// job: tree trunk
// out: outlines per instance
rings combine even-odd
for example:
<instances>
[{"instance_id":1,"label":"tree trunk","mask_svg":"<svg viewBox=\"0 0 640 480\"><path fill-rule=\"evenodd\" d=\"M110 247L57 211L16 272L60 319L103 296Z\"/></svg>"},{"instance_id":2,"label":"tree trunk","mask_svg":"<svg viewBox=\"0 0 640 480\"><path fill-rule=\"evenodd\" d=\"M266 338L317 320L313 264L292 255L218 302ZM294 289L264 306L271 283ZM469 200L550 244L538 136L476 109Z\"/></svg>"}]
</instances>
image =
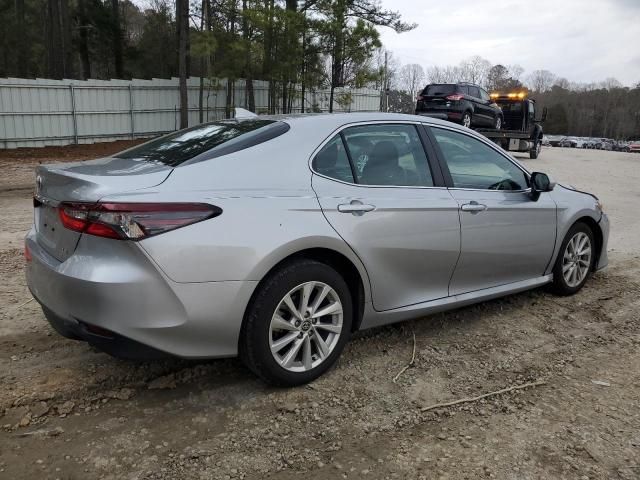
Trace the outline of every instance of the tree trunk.
<instances>
[{"instance_id":1,"label":"tree trunk","mask_svg":"<svg viewBox=\"0 0 640 480\"><path fill-rule=\"evenodd\" d=\"M268 80L268 113L275 113L275 105L274 101L275 95L275 87L272 74L272 65L274 56L273 51L274 5L274 0L265 0L265 7L268 17L268 21L264 36L264 47L263 70L263 78Z\"/></svg>"},{"instance_id":2,"label":"tree trunk","mask_svg":"<svg viewBox=\"0 0 640 480\"><path fill-rule=\"evenodd\" d=\"M337 23L335 33L335 42L332 54L331 81L330 103L329 112L333 113L333 104L335 87L340 86L343 77L344 35L344 27L346 23L346 11L343 3L337 2L335 13Z\"/></svg>"},{"instance_id":3,"label":"tree trunk","mask_svg":"<svg viewBox=\"0 0 640 480\"><path fill-rule=\"evenodd\" d=\"M28 76L28 56L30 53L30 44L28 43L29 35L25 35L21 40L21 48L18 48L16 52L17 58L17 72L19 77L24 78ZM24 0L15 0L16 22L17 30L21 35L25 30L25 9Z\"/></svg>"},{"instance_id":4,"label":"tree trunk","mask_svg":"<svg viewBox=\"0 0 640 480\"><path fill-rule=\"evenodd\" d=\"M47 0L47 11L48 15L47 30L47 58L48 74L50 78L57 79L62 78L64 74L63 49L62 35L60 21L60 7L59 0Z\"/></svg>"},{"instance_id":5,"label":"tree trunk","mask_svg":"<svg viewBox=\"0 0 640 480\"><path fill-rule=\"evenodd\" d=\"M82 78L86 80L91 77L91 70L89 49L88 42L88 29L89 27L85 4L86 0L78 0L79 18L79 50L82 72Z\"/></svg>"},{"instance_id":6,"label":"tree trunk","mask_svg":"<svg viewBox=\"0 0 640 480\"><path fill-rule=\"evenodd\" d=\"M204 104L204 80L206 65L206 60L203 56L200 60L200 70L199 93L198 105L199 109L199 122L201 125L204 121L204 112L203 108ZM206 0L202 0L201 7L201 14L200 31L204 33L205 25L205 19L207 16L206 11L208 6Z\"/></svg>"},{"instance_id":7,"label":"tree trunk","mask_svg":"<svg viewBox=\"0 0 640 480\"><path fill-rule=\"evenodd\" d=\"M177 19L178 41L179 85L180 107L180 129L188 128L188 101L187 78L188 50L187 50L189 30L188 20L189 12L189 4L188 0L177 0Z\"/></svg>"},{"instance_id":8,"label":"tree trunk","mask_svg":"<svg viewBox=\"0 0 640 480\"><path fill-rule=\"evenodd\" d=\"M301 113L305 112L306 74L306 32L307 28L306 19L306 9L303 13L304 15L303 19L302 32L302 51L301 74Z\"/></svg>"},{"instance_id":9,"label":"tree trunk","mask_svg":"<svg viewBox=\"0 0 640 480\"><path fill-rule=\"evenodd\" d=\"M60 23L62 47L63 71L63 78L74 78L73 57L73 50L71 33L71 29L68 4L67 0L60 0Z\"/></svg>"},{"instance_id":10,"label":"tree trunk","mask_svg":"<svg viewBox=\"0 0 640 480\"><path fill-rule=\"evenodd\" d=\"M112 18L112 35L113 49L115 73L116 78L124 78L123 65L122 34L120 20L120 13L119 0L111 0Z\"/></svg>"},{"instance_id":11,"label":"tree trunk","mask_svg":"<svg viewBox=\"0 0 640 480\"><path fill-rule=\"evenodd\" d=\"M255 97L253 81L253 74L251 48L251 38L248 19L246 14L247 12L247 0L242 0L243 17L242 22L242 31L243 39L246 51L246 60L244 68L245 85L246 95L246 105L248 110L255 113Z\"/></svg>"}]
</instances>

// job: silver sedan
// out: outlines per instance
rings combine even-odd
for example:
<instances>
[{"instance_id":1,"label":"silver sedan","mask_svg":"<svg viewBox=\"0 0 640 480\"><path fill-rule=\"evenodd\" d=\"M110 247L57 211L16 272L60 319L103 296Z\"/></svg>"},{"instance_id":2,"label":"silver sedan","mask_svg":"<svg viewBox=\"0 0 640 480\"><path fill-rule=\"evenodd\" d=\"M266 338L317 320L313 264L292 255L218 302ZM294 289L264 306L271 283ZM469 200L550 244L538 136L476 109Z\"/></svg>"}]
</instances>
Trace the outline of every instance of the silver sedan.
<instances>
[{"instance_id":1,"label":"silver sedan","mask_svg":"<svg viewBox=\"0 0 640 480\"><path fill-rule=\"evenodd\" d=\"M554 183L544 173L532 173L484 137L468 129L429 118L399 114L361 113L351 114L261 117L215 122L172 133L107 158L80 163L42 166L37 169L34 225L25 240L28 285L53 327L64 336L83 340L115 356L148 358L167 354L187 358L241 357L253 372L274 385L296 385L315 379L333 365L353 332L442 311L549 284L562 296L581 290L590 273L607 265L608 221L596 196Z\"/></svg>"}]
</instances>

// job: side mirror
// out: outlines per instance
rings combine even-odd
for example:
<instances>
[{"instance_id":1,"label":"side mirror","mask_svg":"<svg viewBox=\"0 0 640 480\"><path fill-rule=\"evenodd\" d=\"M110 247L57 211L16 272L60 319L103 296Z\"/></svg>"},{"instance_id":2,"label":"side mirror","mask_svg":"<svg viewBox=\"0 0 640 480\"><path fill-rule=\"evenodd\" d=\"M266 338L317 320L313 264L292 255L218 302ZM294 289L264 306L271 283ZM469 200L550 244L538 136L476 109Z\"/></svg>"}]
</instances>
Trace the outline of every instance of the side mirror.
<instances>
[{"instance_id":1,"label":"side mirror","mask_svg":"<svg viewBox=\"0 0 640 480\"><path fill-rule=\"evenodd\" d=\"M542 112L542 116L538 119L535 119L535 122L540 123L544 122L546 120L548 111L547 107L544 107Z\"/></svg>"},{"instance_id":2,"label":"side mirror","mask_svg":"<svg viewBox=\"0 0 640 480\"><path fill-rule=\"evenodd\" d=\"M531 195L532 200L537 201L541 193L546 192L552 191L555 186L555 182L553 182L547 174L539 172L533 172L530 178L531 192L530 197Z\"/></svg>"}]
</instances>

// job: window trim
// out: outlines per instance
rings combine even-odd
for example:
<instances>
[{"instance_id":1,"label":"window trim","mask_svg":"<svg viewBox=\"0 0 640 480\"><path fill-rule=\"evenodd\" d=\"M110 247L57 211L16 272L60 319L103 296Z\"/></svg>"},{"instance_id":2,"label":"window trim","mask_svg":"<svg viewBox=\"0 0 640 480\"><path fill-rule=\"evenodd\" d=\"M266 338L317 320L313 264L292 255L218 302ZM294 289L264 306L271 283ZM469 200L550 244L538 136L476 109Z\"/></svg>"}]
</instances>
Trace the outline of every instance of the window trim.
<instances>
[{"instance_id":1,"label":"window trim","mask_svg":"<svg viewBox=\"0 0 640 480\"><path fill-rule=\"evenodd\" d=\"M470 96L477 99L481 99L480 94L480 87L473 85L469 84L471 85L468 85L469 93ZM470 92L472 88L476 89L478 94L477 96Z\"/></svg>"},{"instance_id":2,"label":"window trim","mask_svg":"<svg viewBox=\"0 0 640 480\"><path fill-rule=\"evenodd\" d=\"M433 152L430 152L422 137L421 132L425 125L423 122L417 121L393 120L372 120L347 123L333 130L313 151L308 160L308 166L312 174L335 182L357 187L366 188L392 188L415 189L446 189L445 180L439 171L441 167L432 141L429 138L429 146ZM426 157L427 157L427 165L430 170L434 186L400 185L368 185L364 184L347 182L328 176L316 171L313 167L313 161L318 153L337 135L340 135L342 141L345 146L345 150L348 151L348 147L345 141L343 131L348 128L357 126L380 125L383 124L412 125L415 127ZM354 167L349 152L348 156L355 182L357 182L357 177L353 171Z\"/></svg>"},{"instance_id":3,"label":"window trim","mask_svg":"<svg viewBox=\"0 0 640 480\"><path fill-rule=\"evenodd\" d=\"M445 184L449 190L475 191L482 192L513 193L519 194L531 192L531 187L519 190L495 190L476 188L455 187L447 164L444 158L444 155L436 139L432 128L438 128L451 131L479 141L489 147L512 164L522 171L528 184L530 184L531 173L505 153L502 149L495 144L484 137L480 137L450 126L444 125L425 124L425 129L430 140L436 151L436 157L443 173Z\"/></svg>"}]
</instances>

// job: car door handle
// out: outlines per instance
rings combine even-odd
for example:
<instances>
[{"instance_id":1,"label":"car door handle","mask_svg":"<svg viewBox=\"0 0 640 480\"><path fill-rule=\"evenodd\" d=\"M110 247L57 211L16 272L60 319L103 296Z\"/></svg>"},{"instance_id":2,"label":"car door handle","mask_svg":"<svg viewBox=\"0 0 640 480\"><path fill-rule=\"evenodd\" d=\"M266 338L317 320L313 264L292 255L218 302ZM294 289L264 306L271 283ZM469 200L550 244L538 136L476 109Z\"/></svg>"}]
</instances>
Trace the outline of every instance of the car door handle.
<instances>
[{"instance_id":1,"label":"car door handle","mask_svg":"<svg viewBox=\"0 0 640 480\"><path fill-rule=\"evenodd\" d=\"M368 204L364 204L358 201L353 201L348 204L339 204L337 208L339 212L344 213L362 214L375 210L376 206Z\"/></svg>"},{"instance_id":2,"label":"car door handle","mask_svg":"<svg viewBox=\"0 0 640 480\"><path fill-rule=\"evenodd\" d=\"M473 212L478 212L482 211L487 210L487 206L483 204L479 204L476 202L470 202L472 203L464 204L460 207L462 211Z\"/></svg>"}]
</instances>

